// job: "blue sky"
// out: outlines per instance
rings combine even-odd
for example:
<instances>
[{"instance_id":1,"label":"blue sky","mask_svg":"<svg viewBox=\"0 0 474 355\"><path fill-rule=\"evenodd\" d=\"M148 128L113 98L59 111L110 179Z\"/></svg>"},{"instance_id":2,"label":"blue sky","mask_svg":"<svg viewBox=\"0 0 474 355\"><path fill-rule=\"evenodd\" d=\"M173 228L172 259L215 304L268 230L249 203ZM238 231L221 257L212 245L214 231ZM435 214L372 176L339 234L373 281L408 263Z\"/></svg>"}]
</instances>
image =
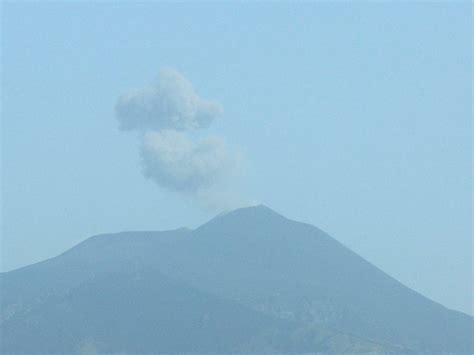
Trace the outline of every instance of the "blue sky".
<instances>
[{"instance_id":1,"label":"blue sky","mask_svg":"<svg viewBox=\"0 0 474 355\"><path fill-rule=\"evenodd\" d=\"M2 20L2 270L9 270L51 257L94 234L127 230L163 230L182 226L195 227L219 212L202 208L184 196L166 190L144 178L139 168L138 136L120 131L113 111L118 97L130 89L150 83L164 66L174 68L192 82L199 95L219 102L225 112L207 131L225 138L226 144L239 151L246 161L241 190L253 200L263 203L290 218L314 224L408 286L449 307L471 313L472 286L471 85L471 3L346 3L266 4L232 3L197 4L145 3L12 3L3 3Z\"/></svg>"}]
</instances>

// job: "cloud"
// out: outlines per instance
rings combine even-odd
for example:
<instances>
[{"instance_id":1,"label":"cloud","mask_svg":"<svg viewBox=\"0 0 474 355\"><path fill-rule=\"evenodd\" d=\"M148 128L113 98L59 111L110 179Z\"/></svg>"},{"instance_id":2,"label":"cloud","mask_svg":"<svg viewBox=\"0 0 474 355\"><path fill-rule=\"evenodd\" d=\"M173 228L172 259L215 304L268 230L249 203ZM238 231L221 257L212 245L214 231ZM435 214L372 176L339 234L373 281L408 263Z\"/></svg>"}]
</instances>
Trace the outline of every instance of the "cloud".
<instances>
[{"instance_id":1,"label":"cloud","mask_svg":"<svg viewBox=\"0 0 474 355\"><path fill-rule=\"evenodd\" d=\"M164 129L191 130L209 127L213 120L223 112L220 105L213 101L204 99L197 95L191 83L176 71L170 69L160 70L159 78L153 85L132 91L120 97L115 108L118 121L122 130L160 130Z\"/></svg>"},{"instance_id":2,"label":"cloud","mask_svg":"<svg viewBox=\"0 0 474 355\"><path fill-rule=\"evenodd\" d=\"M221 137L196 138L197 134L196 130L209 127L213 120L223 112L219 103L204 99L197 95L191 83L176 71L168 69L161 71L157 81L152 85L129 93L120 97L116 105L116 115L122 130L130 131L135 130L140 131L141 147L140 153L143 175L163 188L190 197L202 207L214 209L228 209L240 207L246 204L240 193L239 182L242 171L242 159L239 154L229 149Z\"/></svg>"},{"instance_id":3,"label":"cloud","mask_svg":"<svg viewBox=\"0 0 474 355\"><path fill-rule=\"evenodd\" d=\"M161 186L176 191L196 196L201 197L217 185L221 185L237 174L239 170L239 156L229 151L224 141L217 137L210 137L194 142L183 133L173 130L162 130L157 132L147 132L144 136L141 156L144 175Z\"/></svg>"}]
</instances>

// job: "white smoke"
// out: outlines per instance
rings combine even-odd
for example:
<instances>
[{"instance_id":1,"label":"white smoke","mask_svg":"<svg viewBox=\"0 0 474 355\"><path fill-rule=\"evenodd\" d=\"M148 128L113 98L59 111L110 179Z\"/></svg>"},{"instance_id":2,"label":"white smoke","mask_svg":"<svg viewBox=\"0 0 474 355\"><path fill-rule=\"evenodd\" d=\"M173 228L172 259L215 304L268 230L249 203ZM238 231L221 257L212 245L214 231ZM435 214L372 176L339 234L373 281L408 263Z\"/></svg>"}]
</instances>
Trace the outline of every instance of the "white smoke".
<instances>
[{"instance_id":1,"label":"white smoke","mask_svg":"<svg viewBox=\"0 0 474 355\"><path fill-rule=\"evenodd\" d=\"M234 184L241 171L241 159L238 153L231 151L221 137L206 137L198 139L191 139L186 132L206 128L222 113L221 106L216 102L204 99L197 95L191 83L175 70L162 70L156 83L147 87L132 91L120 97L116 105L116 114L121 130L136 130L140 132L142 173L148 178L163 188L192 197L206 207L217 208L229 208L244 205Z\"/></svg>"},{"instance_id":2,"label":"white smoke","mask_svg":"<svg viewBox=\"0 0 474 355\"><path fill-rule=\"evenodd\" d=\"M139 89L135 89L120 97L116 105L116 114L120 124L120 128L124 130L157 130L166 129L189 130L209 127L213 120L221 114L222 110L218 103L201 98L197 95L191 83L176 71L169 69L161 71L158 79L155 84Z\"/></svg>"},{"instance_id":3,"label":"white smoke","mask_svg":"<svg viewBox=\"0 0 474 355\"><path fill-rule=\"evenodd\" d=\"M172 130L163 130L158 132L147 132L144 137L141 155L144 175L164 187L172 190L185 192L193 194L198 194L232 176L239 167L237 155L229 152L223 140L217 137L210 137L194 142L183 133Z\"/></svg>"}]
</instances>

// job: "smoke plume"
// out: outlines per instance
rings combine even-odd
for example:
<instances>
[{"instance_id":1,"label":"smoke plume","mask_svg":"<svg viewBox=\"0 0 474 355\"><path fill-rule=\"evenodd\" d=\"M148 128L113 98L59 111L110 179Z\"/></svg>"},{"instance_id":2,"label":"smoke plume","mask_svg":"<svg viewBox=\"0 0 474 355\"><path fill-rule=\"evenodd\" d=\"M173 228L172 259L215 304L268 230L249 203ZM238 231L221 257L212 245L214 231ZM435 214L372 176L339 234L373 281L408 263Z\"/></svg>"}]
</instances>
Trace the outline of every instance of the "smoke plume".
<instances>
[{"instance_id":1,"label":"smoke plume","mask_svg":"<svg viewBox=\"0 0 474 355\"><path fill-rule=\"evenodd\" d=\"M222 108L217 102L200 97L189 81L175 70L162 70L156 82L144 88L132 90L119 98L115 110L120 129L127 131L137 130L142 143L140 152L143 175L165 189L192 197L206 207L227 208L243 204L233 185L236 177L240 175L241 161L239 154L230 150L221 137L211 137L193 138L187 132L209 127L213 120L222 114Z\"/></svg>"}]
</instances>

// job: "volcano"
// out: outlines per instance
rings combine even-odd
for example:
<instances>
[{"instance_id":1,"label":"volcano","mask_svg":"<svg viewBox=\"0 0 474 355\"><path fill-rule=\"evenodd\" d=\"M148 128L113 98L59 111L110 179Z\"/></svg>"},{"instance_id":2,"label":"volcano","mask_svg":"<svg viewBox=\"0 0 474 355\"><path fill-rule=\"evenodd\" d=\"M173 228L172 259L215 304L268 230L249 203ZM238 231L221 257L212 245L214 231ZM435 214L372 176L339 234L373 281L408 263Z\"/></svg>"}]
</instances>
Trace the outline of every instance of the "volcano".
<instances>
[{"instance_id":1,"label":"volcano","mask_svg":"<svg viewBox=\"0 0 474 355\"><path fill-rule=\"evenodd\" d=\"M2 293L0 323L2 353L196 353L454 353L472 353L473 317L459 312L450 310L403 285L316 227L287 219L267 207L260 205L235 210L218 216L194 230L182 229L159 232L126 232L94 236L54 258L0 275Z\"/></svg>"}]
</instances>

